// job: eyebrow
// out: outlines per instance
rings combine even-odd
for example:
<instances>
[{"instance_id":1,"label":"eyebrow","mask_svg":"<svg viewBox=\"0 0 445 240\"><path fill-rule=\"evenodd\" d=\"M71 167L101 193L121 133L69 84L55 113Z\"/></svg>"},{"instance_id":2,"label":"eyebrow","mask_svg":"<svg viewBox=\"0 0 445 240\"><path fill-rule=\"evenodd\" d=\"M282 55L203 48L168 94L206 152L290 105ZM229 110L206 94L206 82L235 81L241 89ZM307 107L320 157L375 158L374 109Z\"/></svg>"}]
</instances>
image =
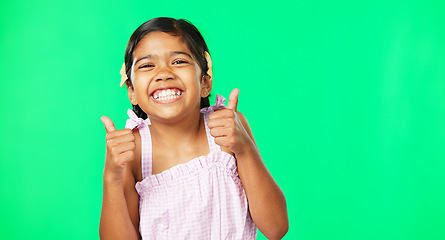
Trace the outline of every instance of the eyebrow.
<instances>
[{"instance_id":1,"label":"eyebrow","mask_svg":"<svg viewBox=\"0 0 445 240\"><path fill-rule=\"evenodd\" d=\"M175 51L170 54L171 56L176 55L185 55L191 58L192 59L194 59L190 54L185 52L179 51Z\"/></svg>"},{"instance_id":2,"label":"eyebrow","mask_svg":"<svg viewBox=\"0 0 445 240\"><path fill-rule=\"evenodd\" d=\"M192 59L194 59L190 54L182 51L174 51L170 53L170 56L177 55L185 55L191 58ZM150 59L153 58L153 55L149 54L150 55L147 55L136 60L135 63L135 64L142 60L146 59Z\"/></svg>"},{"instance_id":3,"label":"eyebrow","mask_svg":"<svg viewBox=\"0 0 445 240\"><path fill-rule=\"evenodd\" d=\"M134 64L135 64L142 60L147 59L153 58L153 56L152 55L149 55L145 56L136 60Z\"/></svg>"}]
</instances>

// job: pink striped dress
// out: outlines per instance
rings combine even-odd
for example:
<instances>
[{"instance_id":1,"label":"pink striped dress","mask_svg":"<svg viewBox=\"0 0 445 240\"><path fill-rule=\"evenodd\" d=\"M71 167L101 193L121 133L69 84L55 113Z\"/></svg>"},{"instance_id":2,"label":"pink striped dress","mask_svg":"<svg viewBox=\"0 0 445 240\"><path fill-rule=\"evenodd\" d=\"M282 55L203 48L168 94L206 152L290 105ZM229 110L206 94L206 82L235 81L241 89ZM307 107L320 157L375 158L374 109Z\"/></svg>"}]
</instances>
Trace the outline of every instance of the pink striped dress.
<instances>
[{"instance_id":1,"label":"pink striped dress","mask_svg":"<svg viewBox=\"0 0 445 240\"><path fill-rule=\"evenodd\" d=\"M150 122L148 118L145 120L138 118L132 110L128 110L129 119L127 121L126 128L132 129L137 126L140 132L142 148L141 153L142 180L135 185L140 197L139 207L140 219L140 232L143 239L256 239L257 229L250 215L247 200L242 183L238 175L235 157L225 152L215 143L208 127L208 117L210 113L217 109L225 108L224 103L225 99L217 94L215 105L202 109L210 152L208 155L195 158L187 162L175 166L158 174L152 175L152 150L151 137L149 129Z\"/></svg>"}]
</instances>

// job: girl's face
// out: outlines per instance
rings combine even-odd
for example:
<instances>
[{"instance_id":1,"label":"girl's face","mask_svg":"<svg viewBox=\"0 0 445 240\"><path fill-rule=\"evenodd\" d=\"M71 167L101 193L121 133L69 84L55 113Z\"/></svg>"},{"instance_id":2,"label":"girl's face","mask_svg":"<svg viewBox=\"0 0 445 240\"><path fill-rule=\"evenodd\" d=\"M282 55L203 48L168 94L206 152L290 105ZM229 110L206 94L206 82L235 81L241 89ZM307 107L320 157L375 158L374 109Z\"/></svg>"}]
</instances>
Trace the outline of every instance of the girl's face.
<instances>
[{"instance_id":1,"label":"girl's face","mask_svg":"<svg viewBox=\"0 0 445 240\"><path fill-rule=\"evenodd\" d=\"M167 33L156 31L148 34L139 42L133 53L133 63L131 75L132 83L133 87L128 88L129 95L130 99L134 97L133 105L138 104L145 113L153 120L171 121L180 120L188 115L199 112L200 104L200 99L204 91L208 93L210 87L206 79L201 76L203 75L199 66L187 45L180 36L173 36Z\"/></svg>"}]
</instances>

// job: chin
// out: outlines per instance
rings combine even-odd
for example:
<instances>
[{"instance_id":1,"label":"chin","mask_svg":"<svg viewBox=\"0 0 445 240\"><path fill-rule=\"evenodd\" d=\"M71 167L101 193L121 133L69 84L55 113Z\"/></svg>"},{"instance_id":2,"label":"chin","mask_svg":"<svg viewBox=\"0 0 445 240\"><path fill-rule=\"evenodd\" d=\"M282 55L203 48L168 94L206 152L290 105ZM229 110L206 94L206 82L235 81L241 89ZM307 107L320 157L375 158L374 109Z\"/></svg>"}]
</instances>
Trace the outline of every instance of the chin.
<instances>
[{"instance_id":1,"label":"chin","mask_svg":"<svg viewBox=\"0 0 445 240\"><path fill-rule=\"evenodd\" d=\"M167 123L174 123L176 122L185 120L184 118L187 114L187 112L179 111L181 110L168 109L164 109L156 112L156 114L150 115L150 119Z\"/></svg>"}]
</instances>

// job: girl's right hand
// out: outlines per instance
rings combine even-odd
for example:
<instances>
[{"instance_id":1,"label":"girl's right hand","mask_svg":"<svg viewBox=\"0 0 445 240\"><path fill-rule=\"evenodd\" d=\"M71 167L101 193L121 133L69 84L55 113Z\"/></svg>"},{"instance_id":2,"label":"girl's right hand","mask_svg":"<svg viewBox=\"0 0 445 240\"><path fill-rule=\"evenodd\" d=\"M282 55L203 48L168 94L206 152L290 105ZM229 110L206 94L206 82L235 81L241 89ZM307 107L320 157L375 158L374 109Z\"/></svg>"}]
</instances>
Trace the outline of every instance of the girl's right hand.
<instances>
[{"instance_id":1,"label":"girl's right hand","mask_svg":"<svg viewBox=\"0 0 445 240\"><path fill-rule=\"evenodd\" d=\"M118 183L122 184L127 163L135 159L135 151L136 147L135 138L131 129L126 129L116 130L115 126L111 119L105 116L100 118L104 125L107 132L106 139L106 152L104 172L104 181L112 183Z\"/></svg>"}]
</instances>

